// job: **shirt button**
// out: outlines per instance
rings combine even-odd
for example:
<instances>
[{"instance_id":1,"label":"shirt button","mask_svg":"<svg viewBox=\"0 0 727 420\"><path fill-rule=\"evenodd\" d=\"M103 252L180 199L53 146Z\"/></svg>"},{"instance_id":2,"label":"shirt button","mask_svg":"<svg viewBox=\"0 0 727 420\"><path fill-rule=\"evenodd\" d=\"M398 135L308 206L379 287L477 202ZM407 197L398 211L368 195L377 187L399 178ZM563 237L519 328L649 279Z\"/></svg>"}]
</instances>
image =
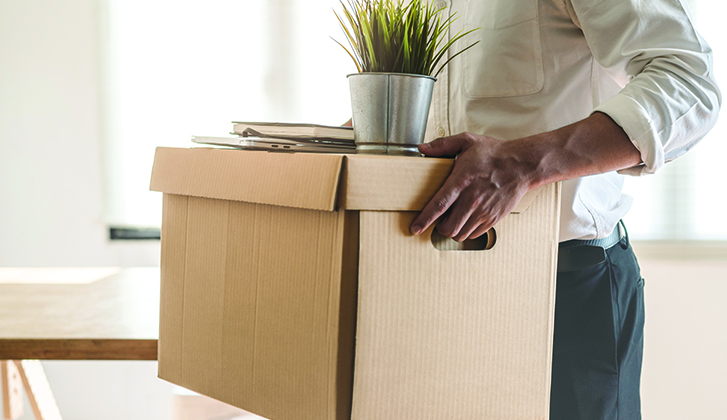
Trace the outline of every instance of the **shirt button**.
<instances>
[{"instance_id":1,"label":"shirt button","mask_svg":"<svg viewBox=\"0 0 727 420\"><path fill-rule=\"evenodd\" d=\"M447 3L443 1L439 1L435 3L435 8L437 9L441 9L446 7L447 5Z\"/></svg>"},{"instance_id":2,"label":"shirt button","mask_svg":"<svg viewBox=\"0 0 727 420\"><path fill-rule=\"evenodd\" d=\"M444 137L446 134L446 132L444 128L440 127L437 130L437 135L440 137Z\"/></svg>"}]
</instances>

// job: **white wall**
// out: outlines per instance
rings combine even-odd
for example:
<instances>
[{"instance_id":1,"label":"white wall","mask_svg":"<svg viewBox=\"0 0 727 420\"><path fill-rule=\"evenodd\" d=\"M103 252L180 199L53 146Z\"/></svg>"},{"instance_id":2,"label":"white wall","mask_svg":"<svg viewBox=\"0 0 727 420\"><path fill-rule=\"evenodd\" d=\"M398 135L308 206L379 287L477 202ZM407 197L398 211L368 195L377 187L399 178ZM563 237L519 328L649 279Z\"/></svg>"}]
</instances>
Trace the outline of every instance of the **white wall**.
<instances>
[{"instance_id":1,"label":"white wall","mask_svg":"<svg viewBox=\"0 0 727 420\"><path fill-rule=\"evenodd\" d=\"M0 3L0 266L124 266L135 265L150 266L158 264L158 243L134 244L112 244L107 240L108 232L103 220L103 191L100 136L101 94L98 13L98 0L38 1L4 0Z\"/></svg>"},{"instance_id":2,"label":"white wall","mask_svg":"<svg viewBox=\"0 0 727 420\"><path fill-rule=\"evenodd\" d=\"M34 1L0 0L0 266L147 266L158 265L159 243L109 243L103 216L101 120L100 32L98 26L99 0ZM727 341L726 330L727 263L669 262L645 259L642 263L646 280L647 319L643 390L644 419L651 420L686 419L715 420L727 417L722 397L727 394ZM155 378L155 362L45 362L45 367L65 420L106 419L165 419L169 414L171 386Z\"/></svg>"},{"instance_id":3,"label":"white wall","mask_svg":"<svg viewBox=\"0 0 727 420\"><path fill-rule=\"evenodd\" d=\"M0 4L0 266L155 266L159 260L159 242L135 243L109 243L107 228L103 220L103 192L100 132L101 100L98 16L98 0L33 1L3 0ZM45 367L65 420L108 419L166 419L169 413L172 386L156 378L156 362L46 362ZM26 405L24 419L33 419L30 407Z\"/></svg>"},{"instance_id":4,"label":"white wall","mask_svg":"<svg viewBox=\"0 0 727 420\"><path fill-rule=\"evenodd\" d=\"M688 261L639 258L645 283L644 291L646 316L645 327L644 361L642 373L642 411L644 420L680 420L685 419L718 420L727 418L727 405L724 400L727 393L727 290L727 260L696 260ZM638 243L633 247L638 254Z\"/></svg>"}]
</instances>

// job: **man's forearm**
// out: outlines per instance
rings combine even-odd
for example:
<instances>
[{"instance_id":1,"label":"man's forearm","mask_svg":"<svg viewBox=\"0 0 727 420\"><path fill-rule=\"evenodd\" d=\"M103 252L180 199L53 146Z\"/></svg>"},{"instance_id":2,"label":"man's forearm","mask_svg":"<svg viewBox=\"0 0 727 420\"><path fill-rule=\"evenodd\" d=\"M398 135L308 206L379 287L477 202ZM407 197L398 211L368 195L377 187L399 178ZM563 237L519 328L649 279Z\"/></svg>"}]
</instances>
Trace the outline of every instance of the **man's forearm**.
<instances>
[{"instance_id":1,"label":"man's forearm","mask_svg":"<svg viewBox=\"0 0 727 420\"><path fill-rule=\"evenodd\" d=\"M597 112L585 119L559 129L510 142L503 143L503 147L524 159L530 159L529 166L533 168L531 188L550 183L638 166L641 162L641 155L621 127L605 114Z\"/></svg>"}]
</instances>

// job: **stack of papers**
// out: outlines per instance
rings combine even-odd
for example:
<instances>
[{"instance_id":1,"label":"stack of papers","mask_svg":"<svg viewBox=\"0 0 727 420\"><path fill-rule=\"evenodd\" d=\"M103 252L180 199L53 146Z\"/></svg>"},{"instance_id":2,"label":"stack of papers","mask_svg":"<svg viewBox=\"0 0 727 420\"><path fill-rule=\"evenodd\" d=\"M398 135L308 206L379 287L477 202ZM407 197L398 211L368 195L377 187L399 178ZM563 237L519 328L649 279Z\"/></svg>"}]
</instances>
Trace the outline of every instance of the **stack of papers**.
<instances>
[{"instance_id":1,"label":"stack of papers","mask_svg":"<svg viewBox=\"0 0 727 420\"><path fill-rule=\"evenodd\" d=\"M198 143L218 145L250 150L282 151L291 152L344 153L355 153L354 133L352 127L329 126L313 124L304 124L269 122L233 122L233 129L231 133L236 137L215 137L193 136L192 141Z\"/></svg>"}]
</instances>

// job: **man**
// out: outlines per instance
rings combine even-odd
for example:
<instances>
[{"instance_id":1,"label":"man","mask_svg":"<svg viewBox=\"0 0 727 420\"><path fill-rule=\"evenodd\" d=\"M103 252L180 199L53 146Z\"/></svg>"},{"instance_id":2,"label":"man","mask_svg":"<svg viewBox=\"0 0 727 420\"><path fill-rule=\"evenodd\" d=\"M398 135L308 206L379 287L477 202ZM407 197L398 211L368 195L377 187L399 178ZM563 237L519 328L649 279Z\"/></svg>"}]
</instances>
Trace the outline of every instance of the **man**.
<instances>
[{"instance_id":1,"label":"man","mask_svg":"<svg viewBox=\"0 0 727 420\"><path fill-rule=\"evenodd\" d=\"M570 254L580 263L577 267L559 261L557 288L551 400L552 420L640 419L639 389L643 339L643 285L638 266L619 221L630 208L631 198L621 195L622 174L635 175L651 174L692 147L715 124L721 97L712 75L710 48L694 29L684 5L678 0L450 0L437 2L445 15L457 12L459 17L450 30L482 28L464 39L458 50L479 38L480 43L456 59L439 76L429 118L428 139L438 138L419 147L426 156L457 155L455 166L446 182L411 225L411 232L418 235L438 220L437 230L458 241L478 237L509 213L528 190L550 182L563 181L562 212L560 228L561 255ZM584 246L599 246L605 250L605 257L586 260L579 255Z\"/></svg>"}]
</instances>

